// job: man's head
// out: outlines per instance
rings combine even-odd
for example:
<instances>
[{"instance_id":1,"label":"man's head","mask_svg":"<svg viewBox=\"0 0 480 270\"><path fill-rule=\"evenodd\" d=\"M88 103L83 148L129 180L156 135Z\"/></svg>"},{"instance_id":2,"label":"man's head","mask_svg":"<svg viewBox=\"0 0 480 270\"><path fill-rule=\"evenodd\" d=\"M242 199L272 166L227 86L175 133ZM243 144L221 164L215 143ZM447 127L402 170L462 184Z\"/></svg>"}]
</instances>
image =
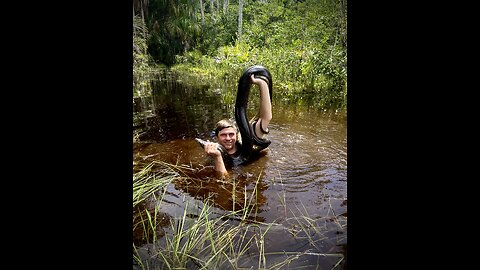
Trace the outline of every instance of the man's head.
<instances>
[{"instance_id":1,"label":"man's head","mask_svg":"<svg viewBox=\"0 0 480 270\"><path fill-rule=\"evenodd\" d=\"M235 144L237 140L237 132L238 132L235 124L231 121L227 119L224 119L219 121L216 125L215 132L216 138L219 144L221 145L228 151L232 150L235 146Z\"/></svg>"}]
</instances>

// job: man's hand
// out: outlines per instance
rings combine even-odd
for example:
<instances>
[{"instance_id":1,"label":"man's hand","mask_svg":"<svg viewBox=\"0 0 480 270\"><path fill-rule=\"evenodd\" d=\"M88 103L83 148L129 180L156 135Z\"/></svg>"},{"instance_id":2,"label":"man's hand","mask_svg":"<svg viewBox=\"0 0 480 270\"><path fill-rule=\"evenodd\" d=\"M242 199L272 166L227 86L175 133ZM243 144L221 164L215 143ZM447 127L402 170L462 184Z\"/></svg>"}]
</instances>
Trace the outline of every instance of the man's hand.
<instances>
[{"instance_id":1,"label":"man's hand","mask_svg":"<svg viewBox=\"0 0 480 270\"><path fill-rule=\"evenodd\" d=\"M221 153L218 148L218 143L211 142L207 141L204 148L206 153L211 156L216 157L220 157L221 155Z\"/></svg>"},{"instance_id":2,"label":"man's hand","mask_svg":"<svg viewBox=\"0 0 480 270\"><path fill-rule=\"evenodd\" d=\"M222 177L228 176L228 173L225 167L221 152L220 152L218 143L207 141L205 144L204 148L206 153L214 158L215 162L215 169L218 174L218 176L224 178Z\"/></svg>"},{"instance_id":3,"label":"man's hand","mask_svg":"<svg viewBox=\"0 0 480 270\"><path fill-rule=\"evenodd\" d=\"M253 75L255 74L251 74L251 80L253 84L259 85L263 83L268 86L267 82L266 82L262 79L257 78Z\"/></svg>"}]
</instances>

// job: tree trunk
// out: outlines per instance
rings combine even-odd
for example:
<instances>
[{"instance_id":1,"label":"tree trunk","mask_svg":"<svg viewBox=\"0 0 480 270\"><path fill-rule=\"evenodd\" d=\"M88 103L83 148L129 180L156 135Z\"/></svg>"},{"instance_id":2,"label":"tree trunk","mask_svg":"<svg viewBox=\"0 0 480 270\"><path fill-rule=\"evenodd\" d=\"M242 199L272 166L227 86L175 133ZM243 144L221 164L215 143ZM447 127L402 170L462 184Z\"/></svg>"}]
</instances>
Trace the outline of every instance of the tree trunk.
<instances>
[{"instance_id":1,"label":"tree trunk","mask_svg":"<svg viewBox=\"0 0 480 270\"><path fill-rule=\"evenodd\" d=\"M200 2L201 16L202 26L205 27L205 22L204 11L204 7L203 0L199 0Z\"/></svg>"},{"instance_id":2,"label":"tree trunk","mask_svg":"<svg viewBox=\"0 0 480 270\"><path fill-rule=\"evenodd\" d=\"M239 0L238 18L238 42L242 41L241 40L242 29L242 25L243 7L243 0Z\"/></svg>"},{"instance_id":3,"label":"tree trunk","mask_svg":"<svg viewBox=\"0 0 480 270\"><path fill-rule=\"evenodd\" d=\"M228 10L229 0L224 0L223 3L223 8L224 14L228 14Z\"/></svg>"},{"instance_id":4,"label":"tree trunk","mask_svg":"<svg viewBox=\"0 0 480 270\"><path fill-rule=\"evenodd\" d=\"M213 22L214 16L214 0L210 0L210 11L212 20Z\"/></svg>"}]
</instances>

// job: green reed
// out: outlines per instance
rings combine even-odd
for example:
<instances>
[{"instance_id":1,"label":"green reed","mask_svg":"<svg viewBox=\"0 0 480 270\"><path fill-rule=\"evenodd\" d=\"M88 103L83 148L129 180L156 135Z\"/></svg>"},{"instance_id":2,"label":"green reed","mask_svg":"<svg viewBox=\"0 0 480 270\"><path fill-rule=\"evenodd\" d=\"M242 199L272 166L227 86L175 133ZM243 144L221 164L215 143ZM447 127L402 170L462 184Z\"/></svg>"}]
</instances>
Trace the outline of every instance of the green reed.
<instances>
[{"instance_id":1,"label":"green reed","mask_svg":"<svg viewBox=\"0 0 480 270\"><path fill-rule=\"evenodd\" d=\"M265 252L265 240L270 230L275 226L284 226L275 222L267 223L259 222L251 219L252 215L256 215L255 208L260 176L256 179L253 189L249 194L246 185L244 191L244 206L240 209L236 209L219 214L217 209L212 208L211 198L193 203L186 201L182 215L178 217L171 217L167 226L160 221L159 214L162 207L167 186L188 176L193 169L184 166L154 161L133 175L133 207L138 206L148 201L155 201L155 210L143 209L133 228L142 228L147 244L140 247L133 244L133 258L137 269L243 269L253 266L256 259L256 269L279 269L287 266L304 255L323 257L337 257L338 261L332 269L338 266L343 260L343 254L326 254L313 251L320 250L317 244L323 237L316 237L322 233L318 224L318 219L311 218L305 207L301 209L297 208L299 215L290 210L294 218L284 220L288 223L295 223L289 228L284 228L296 238L306 238L314 250L309 249L301 252ZM283 260L269 263L266 259L272 255L283 255ZM285 190L280 196L281 205L286 208ZM157 235L160 230L164 230L164 235Z\"/></svg>"}]
</instances>

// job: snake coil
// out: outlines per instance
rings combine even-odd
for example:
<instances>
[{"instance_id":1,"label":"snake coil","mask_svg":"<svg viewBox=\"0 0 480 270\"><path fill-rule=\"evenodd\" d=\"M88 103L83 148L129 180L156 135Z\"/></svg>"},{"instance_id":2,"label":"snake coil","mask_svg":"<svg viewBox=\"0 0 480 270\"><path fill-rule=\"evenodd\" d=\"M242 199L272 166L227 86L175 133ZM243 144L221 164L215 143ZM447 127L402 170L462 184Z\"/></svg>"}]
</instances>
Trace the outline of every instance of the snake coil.
<instances>
[{"instance_id":1,"label":"snake coil","mask_svg":"<svg viewBox=\"0 0 480 270\"><path fill-rule=\"evenodd\" d=\"M245 70L238 82L238 87L235 108L235 119L241 135L242 143L241 151L239 156L235 158L236 164L241 164L249 160L253 154L267 148L271 143L271 141L267 139L263 139L256 136L253 126L249 123L247 113L247 108L249 95L252 83L251 78L252 73L257 78L262 79L267 82L269 91L270 103L272 100L272 78L270 72L265 67L258 65L254 65Z\"/></svg>"}]
</instances>

